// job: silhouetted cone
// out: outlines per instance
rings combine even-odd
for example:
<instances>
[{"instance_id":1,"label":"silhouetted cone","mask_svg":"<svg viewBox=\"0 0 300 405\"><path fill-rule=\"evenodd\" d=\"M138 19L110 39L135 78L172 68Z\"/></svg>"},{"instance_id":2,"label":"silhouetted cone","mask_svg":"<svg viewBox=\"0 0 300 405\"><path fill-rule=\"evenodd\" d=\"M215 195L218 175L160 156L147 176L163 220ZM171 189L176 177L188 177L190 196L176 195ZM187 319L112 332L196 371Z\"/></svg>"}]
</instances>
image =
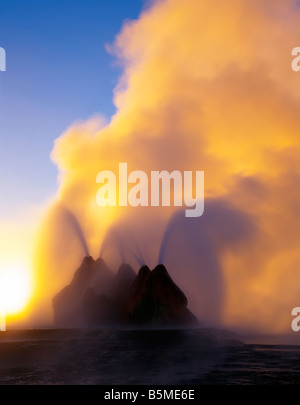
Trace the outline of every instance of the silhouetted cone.
<instances>
[{"instance_id":1,"label":"silhouetted cone","mask_svg":"<svg viewBox=\"0 0 300 405\"><path fill-rule=\"evenodd\" d=\"M151 273L152 293L154 300L160 300L161 304L165 307L171 307L183 305L187 306L188 301L185 295L173 281L171 278L164 265L162 264L155 267L155 268Z\"/></svg>"},{"instance_id":2,"label":"silhouetted cone","mask_svg":"<svg viewBox=\"0 0 300 405\"><path fill-rule=\"evenodd\" d=\"M188 301L185 295L174 282L163 265L158 265L151 271L147 266L143 266L137 275L130 265L123 263L115 276L102 259L94 260L90 257L86 257L76 272L70 284L58 293L53 299L54 319L55 325L64 327L85 326L118 325L123 323L139 325L183 326L197 324L198 320L187 308Z\"/></svg>"},{"instance_id":3,"label":"silhouetted cone","mask_svg":"<svg viewBox=\"0 0 300 405\"><path fill-rule=\"evenodd\" d=\"M136 273L129 264L123 263L119 268L117 273L112 283L110 291L108 292L108 296L111 302L111 314L113 318L112 321L119 323L122 321L122 313L124 304L131 286L134 281L136 277Z\"/></svg>"},{"instance_id":4,"label":"silhouetted cone","mask_svg":"<svg viewBox=\"0 0 300 405\"><path fill-rule=\"evenodd\" d=\"M83 259L82 263L75 273L72 281L71 284L75 287L80 289L85 288L93 276L93 266L95 262L93 258L91 256L87 256Z\"/></svg>"},{"instance_id":5,"label":"silhouetted cone","mask_svg":"<svg viewBox=\"0 0 300 405\"><path fill-rule=\"evenodd\" d=\"M198 320L187 308L187 299L185 295L173 281L166 269L163 265L159 265L151 272L146 266L141 268L137 277L131 288L126 302L124 305L123 316L125 321L129 323L138 324L171 325L175 326L197 324Z\"/></svg>"},{"instance_id":6,"label":"silhouetted cone","mask_svg":"<svg viewBox=\"0 0 300 405\"><path fill-rule=\"evenodd\" d=\"M114 274L106 264L102 258L98 258L95 262L95 266L94 264L93 268L95 271L92 282L92 285L96 293L101 295L101 294L105 293L110 289L115 277L115 275Z\"/></svg>"},{"instance_id":7,"label":"silhouetted cone","mask_svg":"<svg viewBox=\"0 0 300 405\"><path fill-rule=\"evenodd\" d=\"M124 301L127 295L130 288L136 277L136 273L135 272L129 264L123 263L119 268L119 269L112 284L112 288L110 294L111 297L119 302Z\"/></svg>"},{"instance_id":8,"label":"silhouetted cone","mask_svg":"<svg viewBox=\"0 0 300 405\"><path fill-rule=\"evenodd\" d=\"M88 289L92 287L97 294L103 293L109 286L113 278L113 274L102 259L95 260L91 257L85 257L80 266L75 273L71 283L60 291L53 299L54 323L57 326L62 326L66 327L75 326L80 326L86 323L82 313L82 301Z\"/></svg>"},{"instance_id":9,"label":"silhouetted cone","mask_svg":"<svg viewBox=\"0 0 300 405\"><path fill-rule=\"evenodd\" d=\"M83 319L85 326L93 326L95 327L101 325L108 325L112 321L111 306L111 302L105 294L97 295L93 288L91 286L86 292L82 300L82 313Z\"/></svg>"},{"instance_id":10,"label":"silhouetted cone","mask_svg":"<svg viewBox=\"0 0 300 405\"><path fill-rule=\"evenodd\" d=\"M148 322L150 322L153 315L151 295L146 283L151 273L151 272L147 265L140 268L139 272L134 281L129 291L126 302L124 303L123 312L123 319L127 322L132 322L138 324L142 324Z\"/></svg>"}]
</instances>

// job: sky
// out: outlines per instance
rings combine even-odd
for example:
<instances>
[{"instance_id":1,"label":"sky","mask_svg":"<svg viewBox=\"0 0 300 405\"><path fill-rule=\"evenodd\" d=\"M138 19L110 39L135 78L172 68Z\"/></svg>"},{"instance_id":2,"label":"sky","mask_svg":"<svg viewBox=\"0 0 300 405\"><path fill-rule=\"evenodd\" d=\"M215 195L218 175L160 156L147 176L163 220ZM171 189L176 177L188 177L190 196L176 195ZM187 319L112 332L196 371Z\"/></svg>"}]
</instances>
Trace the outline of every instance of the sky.
<instances>
[{"instance_id":1,"label":"sky","mask_svg":"<svg viewBox=\"0 0 300 405\"><path fill-rule=\"evenodd\" d=\"M7 71L0 74L0 157L1 167L0 186L1 190L0 211L0 219L16 217L17 213L23 214L27 206L43 205L57 190L57 170L49 156L55 139L70 125L76 120L84 120L91 116L102 113L108 121L115 110L113 103L113 91L121 70L115 63L115 58L106 51L106 44L112 43L125 20L137 18L144 4L142 0L123 1L119 0L88 0L83 2L76 0L49 1L31 0L0 0L0 46L6 50L7 62Z\"/></svg>"}]
</instances>

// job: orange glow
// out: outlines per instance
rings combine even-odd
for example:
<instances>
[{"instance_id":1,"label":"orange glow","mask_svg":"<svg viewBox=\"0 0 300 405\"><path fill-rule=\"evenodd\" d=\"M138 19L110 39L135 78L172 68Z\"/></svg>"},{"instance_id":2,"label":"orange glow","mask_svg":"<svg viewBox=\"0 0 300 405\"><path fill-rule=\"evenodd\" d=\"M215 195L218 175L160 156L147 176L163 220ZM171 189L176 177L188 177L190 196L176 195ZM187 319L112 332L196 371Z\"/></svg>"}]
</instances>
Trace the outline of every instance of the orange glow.
<instances>
[{"instance_id":1,"label":"orange glow","mask_svg":"<svg viewBox=\"0 0 300 405\"><path fill-rule=\"evenodd\" d=\"M142 170L148 173L152 170L205 170L205 195L226 202L232 211L248 215L255 232L247 238L240 238L239 243L220 243L217 232L213 236L210 227L202 236L205 241L211 238L211 247L219 264L225 292L222 307L222 323L227 326L253 327L268 332L289 331L291 307L299 306L300 288L295 281L300 264L299 250L300 238L299 192L300 126L299 106L300 100L300 75L291 70L291 51L300 37L300 12L295 0L234 0L230 2L191 0L167 0L154 2L153 6L142 13L137 21L126 23L110 50L115 53L124 67L124 73L115 90L114 101L118 111L107 125L101 118L73 125L57 139L51 156L60 171L60 186L55 204L51 206L38 238L36 257L36 269L39 296L46 304L38 307L51 318L51 297L69 281L84 252L70 228L56 211L56 204L67 207L78 218L92 255L97 258L107 231L127 220L130 228L140 242L139 226L149 236L145 243L147 258L156 259L164 227L174 210L153 210L101 208L95 202L97 189L96 176L101 169L117 172L118 162L127 162L130 170ZM186 269L178 269L177 280L191 296L192 310L195 314L201 305L197 292L198 287Z\"/></svg>"},{"instance_id":2,"label":"orange glow","mask_svg":"<svg viewBox=\"0 0 300 405\"><path fill-rule=\"evenodd\" d=\"M27 304L29 300L32 293L32 282L31 277L30 270L24 268L24 265L18 263L14 264L9 263L8 265L3 264L1 265L0 274L0 298L1 306L4 310L6 315L14 314L22 311Z\"/></svg>"}]
</instances>

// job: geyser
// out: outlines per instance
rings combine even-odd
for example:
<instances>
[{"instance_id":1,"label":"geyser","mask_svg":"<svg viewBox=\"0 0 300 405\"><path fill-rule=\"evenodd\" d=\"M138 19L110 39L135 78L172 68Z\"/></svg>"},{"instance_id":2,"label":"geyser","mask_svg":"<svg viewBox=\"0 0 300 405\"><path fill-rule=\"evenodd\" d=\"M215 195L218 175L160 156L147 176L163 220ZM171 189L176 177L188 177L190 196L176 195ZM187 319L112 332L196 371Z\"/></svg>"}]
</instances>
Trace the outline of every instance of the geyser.
<instances>
[{"instance_id":1,"label":"geyser","mask_svg":"<svg viewBox=\"0 0 300 405\"><path fill-rule=\"evenodd\" d=\"M174 282L163 265L158 265L152 271L146 266L142 266L137 275L129 264L123 263L116 274L113 274L102 259L94 261L92 257L85 257L81 265L77 270L70 284L62 289L53 299L54 323L56 327L91 327L130 325L137 326L156 327L198 325L198 320L187 308L188 301L185 295Z\"/></svg>"},{"instance_id":2,"label":"geyser","mask_svg":"<svg viewBox=\"0 0 300 405\"><path fill-rule=\"evenodd\" d=\"M64 207L62 213L65 218L67 221L71 226L79 240L81 244L86 256L90 256L89 251L85 237L81 227L77 219L71 211Z\"/></svg>"},{"instance_id":3,"label":"geyser","mask_svg":"<svg viewBox=\"0 0 300 405\"><path fill-rule=\"evenodd\" d=\"M136 240L130 231L126 229L126 242L124 239L115 227L108 232L102 244L99 257L102 257L108 245L113 245L116 247L117 251L120 256L122 263L126 262L126 252L129 252L135 259L140 266L142 266L146 263L144 259L138 244Z\"/></svg>"}]
</instances>

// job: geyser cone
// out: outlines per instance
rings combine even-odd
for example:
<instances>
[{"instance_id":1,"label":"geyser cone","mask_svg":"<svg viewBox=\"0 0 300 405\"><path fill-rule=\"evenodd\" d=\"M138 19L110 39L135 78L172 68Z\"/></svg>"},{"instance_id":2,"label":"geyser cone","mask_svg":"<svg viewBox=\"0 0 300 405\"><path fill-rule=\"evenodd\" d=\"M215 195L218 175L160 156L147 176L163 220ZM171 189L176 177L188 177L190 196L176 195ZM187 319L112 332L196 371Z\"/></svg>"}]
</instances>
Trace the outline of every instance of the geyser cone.
<instances>
[{"instance_id":1,"label":"geyser cone","mask_svg":"<svg viewBox=\"0 0 300 405\"><path fill-rule=\"evenodd\" d=\"M124 304L126 298L129 290L136 277L136 273L130 265L124 262L119 268L114 280L113 279L112 288L109 294L112 300L114 301L115 305L119 307Z\"/></svg>"},{"instance_id":2,"label":"geyser cone","mask_svg":"<svg viewBox=\"0 0 300 405\"><path fill-rule=\"evenodd\" d=\"M123 317L126 322L133 322L139 324L151 321L152 313L152 306L150 300L150 296L147 292L147 288L146 283L151 273L150 269L146 266L142 266L139 271L129 291L123 310Z\"/></svg>"},{"instance_id":3,"label":"geyser cone","mask_svg":"<svg viewBox=\"0 0 300 405\"><path fill-rule=\"evenodd\" d=\"M110 284L113 277L113 274L102 259L94 261L94 259L90 256L86 256L79 267L76 271L70 284L61 290L53 299L54 323L57 326L69 327L80 326L84 323L82 312L82 303L88 290L90 295L94 293L98 295L104 292Z\"/></svg>"},{"instance_id":4,"label":"geyser cone","mask_svg":"<svg viewBox=\"0 0 300 405\"><path fill-rule=\"evenodd\" d=\"M152 292L153 296L158 298L167 306L171 306L180 304L187 305L188 301L184 293L180 289L173 281L168 272L163 264L158 264L152 272Z\"/></svg>"},{"instance_id":5,"label":"geyser cone","mask_svg":"<svg viewBox=\"0 0 300 405\"><path fill-rule=\"evenodd\" d=\"M83 260L80 266L75 273L71 284L76 285L76 287L80 289L84 289L92 277L93 273L93 266L95 262L93 258L90 256L86 256Z\"/></svg>"},{"instance_id":6,"label":"geyser cone","mask_svg":"<svg viewBox=\"0 0 300 405\"><path fill-rule=\"evenodd\" d=\"M190 324L194 324L198 322L196 318L191 313L187 308L187 299L184 294L173 281L166 269L164 265L158 265L151 271L145 266L141 268L129 292L127 300L124 306L123 316L125 321L129 323L140 324L160 325L163 326L170 325L174 326Z\"/></svg>"},{"instance_id":7,"label":"geyser cone","mask_svg":"<svg viewBox=\"0 0 300 405\"><path fill-rule=\"evenodd\" d=\"M129 324L155 326L182 326L196 324L197 320L187 308L187 299L185 295L173 281L164 265L158 265L152 271L146 266L142 266L137 275L129 264L123 263L115 275L111 272L102 259L94 261L92 257L85 257L81 265L77 270L70 284L66 287L53 299L54 321L57 326L95 326Z\"/></svg>"}]
</instances>

